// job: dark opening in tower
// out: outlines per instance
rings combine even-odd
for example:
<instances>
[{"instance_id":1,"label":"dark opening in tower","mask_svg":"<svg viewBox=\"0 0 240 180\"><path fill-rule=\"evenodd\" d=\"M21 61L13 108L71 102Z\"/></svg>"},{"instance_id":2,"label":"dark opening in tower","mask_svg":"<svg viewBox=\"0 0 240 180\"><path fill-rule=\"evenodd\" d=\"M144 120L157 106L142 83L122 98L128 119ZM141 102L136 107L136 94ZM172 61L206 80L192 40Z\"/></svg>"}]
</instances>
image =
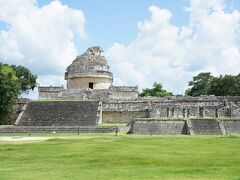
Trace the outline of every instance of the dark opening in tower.
<instances>
[{"instance_id":1,"label":"dark opening in tower","mask_svg":"<svg viewBox=\"0 0 240 180\"><path fill-rule=\"evenodd\" d=\"M93 89L93 82L89 82L89 88L92 89Z\"/></svg>"}]
</instances>

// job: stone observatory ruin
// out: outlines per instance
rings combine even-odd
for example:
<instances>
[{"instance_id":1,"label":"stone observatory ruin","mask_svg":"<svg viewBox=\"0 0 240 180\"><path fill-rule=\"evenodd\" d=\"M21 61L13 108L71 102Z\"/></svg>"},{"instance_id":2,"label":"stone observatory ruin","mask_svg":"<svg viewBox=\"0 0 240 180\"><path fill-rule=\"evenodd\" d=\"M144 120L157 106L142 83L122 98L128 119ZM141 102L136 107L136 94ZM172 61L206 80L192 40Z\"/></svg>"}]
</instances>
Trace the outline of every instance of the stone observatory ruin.
<instances>
[{"instance_id":1,"label":"stone observatory ruin","mask_svg":"<svg viewBox=\"0 0 240 180\"><path fill-rule=\"evenodd\" d=\"M109 88L112 84L113 80L113 76L109 69L109 67L106 61L104 56L103 51L100 47L93 47L88 49L85 53L80 56L77 57L72 63L72 64L67 67L65 74L65 80L67 80L67 89L109 89Z\"/></svg>"},{"instance_id":2,"label":"stone observatory ruin","mask_svg":"<svg viewBox=\"0 0 240 180\"><path fill-rule=\"evenodd\" d=\"M138 86L115 86L112 84L113 80L113 75L105 58L101 47L96 46L90 48L83 54L77 57L67 68L65 74L65 79L67 83L66 89L61 86L57 87L39 87L39 101L33 101L25 104L16 122L16 126L11 129L0 129L0 132L7 131L36 131L49 131L53 130L61 132L69 132L79 130L83 132L114 132L117 126L103 127L98 125L102 123L123 123L128 124L129 132L139 134L240 134L240 96L228 96L224 97L210 96L189 97L185 96L175 96L159 98L153 97L138 97Z\"/></svg>"}]
</instances>

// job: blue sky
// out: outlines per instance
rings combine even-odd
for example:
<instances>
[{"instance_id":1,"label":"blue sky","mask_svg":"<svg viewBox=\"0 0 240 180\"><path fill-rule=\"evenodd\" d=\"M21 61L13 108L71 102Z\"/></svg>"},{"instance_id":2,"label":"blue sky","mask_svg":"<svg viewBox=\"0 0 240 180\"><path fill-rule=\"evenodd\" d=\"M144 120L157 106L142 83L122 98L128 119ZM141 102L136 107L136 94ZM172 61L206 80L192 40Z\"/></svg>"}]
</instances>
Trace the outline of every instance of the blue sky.
<instances>
[{"instance_id":1,"label":"blue sky","mask_svg":"<svg viewBox=\"0 0 240 180\"><path fill-rule=\"evenodd\" d=\"M172 91L176 94L183 94L187 87L187 83L192 77L200 72L210 72L214 75L225 74L240 74L240 1L236 0L114 0L58 0L54 1L48 0L0 0L0 59L5 63L22 65L27 67L39 76L39 84L43 86L52 85L66 85L63 77L65 69L74 59L77 55L83 53L88 47L99 45L104 49L107 60L114 75L114 85L139 85L140 90L150 86L155 82L161 82L165 89ZM38 97L35 92L34 98Z\"/></svg>"},{"instance_id":2,"label":"blue sky","mask_svg":"<svg viewBox=\"0 0 240 180\"><path fill-rule=\"evenodd\" d=\"M60 0L63 4L75 9L79 9L83 11L87 20L86 26L86 30L89 37L89 40L82 43L80 41L76 41L79 52L83 52L87 48L96 44L100 45L105 49L110 47L116 42L124 44L130 43L135 37L137 33L137 23L142 20L148 18L150 15L148 9L151 5L155 5L161 8L166 8L172 11L174 18L172 19L172 23L178 25L187 24L188 14L184 12L184 7L188 5L188 1L184 0L119 0L115 1L111 0L92 0L88 1L84 0ZM49 4L50 0L39 0L38 2L39 6Z\"/></svg>"}]
</instances>

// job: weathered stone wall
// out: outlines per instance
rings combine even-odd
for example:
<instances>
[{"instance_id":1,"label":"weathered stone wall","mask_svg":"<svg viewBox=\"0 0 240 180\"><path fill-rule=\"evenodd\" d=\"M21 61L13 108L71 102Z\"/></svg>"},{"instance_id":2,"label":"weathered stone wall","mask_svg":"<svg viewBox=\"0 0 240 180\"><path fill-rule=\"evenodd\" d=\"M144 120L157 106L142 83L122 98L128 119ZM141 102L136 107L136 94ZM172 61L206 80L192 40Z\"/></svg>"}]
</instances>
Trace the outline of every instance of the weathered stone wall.
<instances>
[{"instance_id":1,"label":"weathered stone wall","mask_svg":"<svg viewBox=\"0 0 240 180\"><path fill-rule=\"evenodd\" d=\"M121 122L124 118L126 121L126 116L131 117L132 119L141 117L158 118L166 118L170 117L175 118L208 118L231 117L235 117L239 116L240 108L236 103L219 100L211 96L207 98L200 97L202 98L196 97L197 98L192 97L176 98L168 97L170 98L154 98L150 99L146 98L146 99L142 98L138 99L122 99L118 100L110 99L106 99L103 103L103 113L107 112L103 119L104 122L112 121L117 122ZM142 113L144 110L145 114L143 116ZM128 113L121 113L125 111Z\"/></svg>"},{"instance_id":2,"label":"weathered stone wall","mask_svg":"<svg viewBox=\"0 0 240 180\"><path fill-rule=\"evenodd\" d=\"M91 100L99 100L103 101L103 122L129 122L133 119L142 117L157 118L166 118L170 117L177 118L204 118L233 117L240 117L240 97L226 97L206 96L194 97L176 96L159 98L149 97L137 97L137 86L111 86L110 89L66 89L61 91L57 96L61 99L68 99Z\"/></svg>"},{"instance_id":3,"label":"weathered stone wall","mask_svg":"<svg viewBox=\"0 0 240 180\"><path fill-rule=\"evenodd\" d=\"M149 108L148 102L144 102L122 101L116 101L110 100L112 101L103 102L103 122L122 123L128 123L132 121L133 119L138 118L145 118L149 117L149 112L148 108Z\"/></svg>"},{"instance_id":4,"label":"weathered stone wall","mask_svg":"<svg viewBox=\"0 0 240 180\"><path fill-rule=\"evenodd\" d=\"M182 134L201 135L205 134L212 135L236 134L240 134L240 119L233 119L231 118L222 120L210 119L171 119L173 118L165 119L156 119L148 118L146 119L135 119L131 124L131 133L138 134L160 134L164 135L171 134Z\"/></svg>"},{"instance_id":5,"label":"weathered stone wall","mask_svg":"<svg viewBox=\"0 0 240 180\"><path fill-rule=\"evenodd\" d=\"M111 93L109 97L111 99L136 99L138 95L138 92L134 92L122 91L115 91L111 92Z\"/></svg>"},{"instance_id":6,"label":"weathered stone wall","mask_svg":"<svg viewBox=\"0 0 240 180\"><path fill-rule=\"evenodd\" d=\"M142 110L144 111L103 111L103 116L102 114L103 122L104 123L128 123L132 121L133 119L138 118L147 118L149 113L148 112L147 110Z\"/></svg>"},{"instance_id":7,"label":"weathered stone wall","mask_svg":"<svg viewBox=\"0 0 240 180\"><path fill-rule=\"evenodd\" d=\"M149 102L139 101L123 101L113 100L110 100L103 102L103 110L106 111L139 111L149 109L149 104L150 106Z\"/></svg>"},{"instance_id":8,"label":"weathered stone wall","mask_svg":"<svg viewBox=\"0 0 240 180\"><path fill-rule=\"evenodd\" d=\"M39 95L39 99L57 99L58 97L59 92L63 90L65 88L63 87L54 87L50 86L48 87L38 87Z\"/></svg>"},{"instance_id":9,"label":"weathered stone wall","mask_svg":"<svg viewBox=\"0 0 240 180\"><path fill-rule=\"evenodd\" d=\"M127 99L137 99L138 97L138 86L111 86L109 90L110 90L109 99L114 99L118 100Z\"/></svg>"},{"instance_id":10,"label":"weathered stone wall","mask_svg":"<svg viewBox=\"0 0 240 180\"><path fill-rule=\"evenodd\" d=\"M131 132L135 134L152 134L167 135L186 134L188 133L188 131L186 123L184 120L163 120L149 119L145 120L141 119L143 120L136 120L132 123Z\"/></svg>"},{"instance_id":11,"label":"weathered stone wall","mask_svg":"<svg viewBox=\"0 0 240 180\"><path fill-rule=\"evenodd\" d=\"M99 110L99 102L97 101L44 101L42 102L29 102L27 106L20 119L18 120L16 125L21 126L95 126L101 118L97 116L100 115Z\"/></svg>"},{"instance_id":12,"label":"weathered stone wall","mask_svg":"<svg viewBox=\"0 0 240 180\"><path fill-rule=\"evenodd\" d=\"M65 90L60 92L61 99L71 99L88 100L105 100L107 99L109 94L109 90L105 89L94 89L96 90L88 89L67 89Z\"/></svg>"},{"instance_id":13,"label":"weathered stone wall","mask_svg":"<svg viewBox=\"0 0 240 180\"><path fill-rule=\"evenodd\" d=\"M219 102L217 101L211 100L213 101L207 100L200 100L182 99L178 100L174 99L166 99L168 100L158 101L153 101L151 102L150 111L150 117L156 118L163 117L216 117L216 110L219 106Z\"/></svg>"}]
</instances>

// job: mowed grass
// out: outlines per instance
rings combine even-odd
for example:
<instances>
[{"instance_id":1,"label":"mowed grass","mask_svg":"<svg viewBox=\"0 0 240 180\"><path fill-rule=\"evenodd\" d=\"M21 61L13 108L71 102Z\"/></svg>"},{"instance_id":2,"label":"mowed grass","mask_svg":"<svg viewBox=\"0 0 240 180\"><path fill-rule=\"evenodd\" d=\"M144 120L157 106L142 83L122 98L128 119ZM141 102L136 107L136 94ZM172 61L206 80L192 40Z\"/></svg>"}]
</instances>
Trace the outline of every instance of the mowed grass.
<instances>
[{"instance_id":1,"label":"mowed grass","mask_svg":"<svg viewBox=\"0 0 240 180\"><path fill-rule=\"evenodd\" d=\"M114 134L93 134L75 135L65 135L63 140L60 134L50 140L37 142L27 143L0 142L0 179L37 179L84 179L162 179L233 179L235 180L240 179L240 136L148 136L122 135L114 136Z\"/></svg>"}]
</instances>

